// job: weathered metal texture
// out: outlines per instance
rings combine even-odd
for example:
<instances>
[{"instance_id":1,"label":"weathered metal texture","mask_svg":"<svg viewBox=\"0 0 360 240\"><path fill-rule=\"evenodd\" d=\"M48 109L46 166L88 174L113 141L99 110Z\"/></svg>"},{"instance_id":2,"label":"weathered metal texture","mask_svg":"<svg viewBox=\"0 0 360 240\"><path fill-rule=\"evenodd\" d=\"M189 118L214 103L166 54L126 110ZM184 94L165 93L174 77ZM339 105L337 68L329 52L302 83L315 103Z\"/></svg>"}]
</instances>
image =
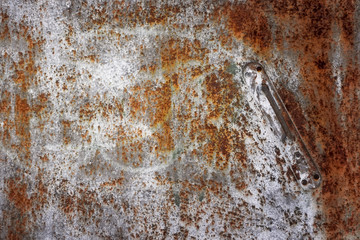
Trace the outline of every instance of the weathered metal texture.
<instances>
[{"instance_id":1,"label":"weathered metal texture","mask_svg":"<svg viewBox=\"0 0 360 240\"><path fill-rule=\"evenodd\" d=\"M0 101L0 239L109 239L148 238L163 239L356 239L360 237L359 167L360 163L360 82L359 78L360 4L354 1L196 1L31 1L1 0L0 5L1 90ZM252 61L261 62L273 82L321 173L323 182L315 191L306 191L298 185L286 164L288 152L271 128L242 77L241 67Z\"/></svg>"}]
</instances>

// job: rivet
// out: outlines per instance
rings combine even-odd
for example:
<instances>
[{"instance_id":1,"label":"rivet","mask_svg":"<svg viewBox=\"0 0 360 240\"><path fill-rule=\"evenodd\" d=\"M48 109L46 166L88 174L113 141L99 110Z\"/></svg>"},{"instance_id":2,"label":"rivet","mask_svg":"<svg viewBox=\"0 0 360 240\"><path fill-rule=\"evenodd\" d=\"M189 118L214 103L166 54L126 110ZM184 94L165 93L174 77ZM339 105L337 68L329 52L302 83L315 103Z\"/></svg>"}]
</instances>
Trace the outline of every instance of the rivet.
<instances>
[{"instance_id":1,"label":"rivet","mask_svg":"<svg viewBox=\"0 0 360 240\"><path fill-rule=\"evenodd\" d=\"M316 173L316 175L315 173L313 177L315 180L319 180L320 179L320 175Z\"/></svg>"}]
</instances>

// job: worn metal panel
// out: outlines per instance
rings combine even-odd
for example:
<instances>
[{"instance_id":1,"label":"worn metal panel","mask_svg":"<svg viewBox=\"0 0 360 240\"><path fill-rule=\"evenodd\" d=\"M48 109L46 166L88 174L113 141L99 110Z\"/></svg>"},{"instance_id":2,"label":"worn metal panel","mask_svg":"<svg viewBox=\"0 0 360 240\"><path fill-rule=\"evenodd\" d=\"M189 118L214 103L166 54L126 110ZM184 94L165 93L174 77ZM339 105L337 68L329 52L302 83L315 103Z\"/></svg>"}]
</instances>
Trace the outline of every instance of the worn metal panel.
<instances>
[{"instance_id":1,"label":"worn metal panel","mask_svg":"<svg viewBox=\"0 0 360 240\"><path fill-rule=\"evenodd\" d=\"M356 239L360 237L359 169L360 163L360 89L359 70L360 8L356 1L147 1L61 1L1 0L0 5L0 94L0 239L7 239L266 239ZM289 166L289 150L273 128L243 75L243 66L254 61L261 63L287 109L322 176L320 188L306 191L296 180Z\"/></svg>"}]
</instances>

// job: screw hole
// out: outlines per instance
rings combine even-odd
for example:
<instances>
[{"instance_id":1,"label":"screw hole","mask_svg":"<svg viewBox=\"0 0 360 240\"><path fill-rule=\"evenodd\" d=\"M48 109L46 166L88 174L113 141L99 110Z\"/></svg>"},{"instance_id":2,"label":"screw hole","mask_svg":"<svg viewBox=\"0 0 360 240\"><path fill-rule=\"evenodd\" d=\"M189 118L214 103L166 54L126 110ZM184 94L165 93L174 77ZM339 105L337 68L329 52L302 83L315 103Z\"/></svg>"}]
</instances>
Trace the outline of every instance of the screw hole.
<instances>
[{"instance_id":1,"label":"screw hole","mask_svg":"<svg viewBox=\"0 0 360 240\"><path fill-rule=\"evenodd\" d=\"M305 179L301 181L302 185L304 185L304 186L308 184L307 179L306 181Z\"/></svg>"},{"instance_id":2,"label":"screw hole","mask_svg":"<svg viewBox=\"0 0 360 240\"><path fill-rule=\"evenodd\" d=\"M297 152L294 153L294 155L296 159L300 159L302 155L301 154L301 153L297 151Z\"/></svg>"},{"instance_id":3,"label":"screw hole","mask_svg":"<svg viewBox=\"0 0 360 240\"><path fill-rule=\"evenodd\" d=\"M260 66L259 66L255 69L259 72L262 71L262 67Z\"/></svg>"},{"instance_id":4,"label":"screw hole","mask_svg":"<svg viewBox=\"0 0 360 240\"><path fill-rule=\"evenodd\" d=\"M320 175L316 173L316 175L315 173L313 177L315 180L319 180L320 179Z\"/></svg>"}]
</instances>

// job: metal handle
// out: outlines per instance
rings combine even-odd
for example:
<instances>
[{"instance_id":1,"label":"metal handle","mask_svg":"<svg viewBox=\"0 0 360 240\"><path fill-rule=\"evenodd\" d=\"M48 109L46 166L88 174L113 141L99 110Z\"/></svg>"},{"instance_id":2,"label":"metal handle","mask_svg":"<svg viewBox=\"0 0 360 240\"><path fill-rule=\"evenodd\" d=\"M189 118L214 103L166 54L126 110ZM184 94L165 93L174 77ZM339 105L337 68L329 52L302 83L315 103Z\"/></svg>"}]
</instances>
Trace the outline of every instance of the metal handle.
<instances>
[{"instance_id":1,"label":"metal handle","mask_svg":"<svg viewBox=\"0 0 360 240\"><path fill-rule=\"evenodd\" d=\"M265 107L260 97L255 98L260 104L265 115L272 118L270 122L277 121L281 127L283 134L281 138L283 144L290 147L290 156L286 161L298 182L299 182L303 189L313 189L319 187L321 183L321 175L304 142L299 132L283 102L261 64L256 62L252 62L245 65L243 69L243 77L254 93L263 94L266 98L271 107L271 110ZM254 91L258 89L261 91Z\"/></svg>"}]
</instances>

